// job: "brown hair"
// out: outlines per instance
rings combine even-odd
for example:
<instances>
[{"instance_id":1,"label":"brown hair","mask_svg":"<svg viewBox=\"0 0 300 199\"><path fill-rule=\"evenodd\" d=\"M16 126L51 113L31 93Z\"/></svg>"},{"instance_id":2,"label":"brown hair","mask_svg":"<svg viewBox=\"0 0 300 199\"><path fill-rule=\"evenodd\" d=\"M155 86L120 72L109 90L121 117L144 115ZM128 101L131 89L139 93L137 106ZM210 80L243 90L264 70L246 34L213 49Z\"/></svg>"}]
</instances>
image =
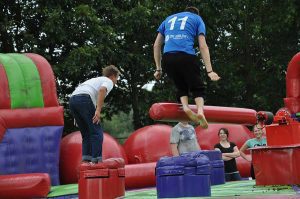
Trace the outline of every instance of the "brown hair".
<instances>
[{"instance_id":1,"label":"brown hair","mask_svg":"<svg viewBox=\"0 0 300 199\"><path fill-rule=\"evenodd\" d=\"M111 65L104 67L102 70L103 77L104 76L108 77L112 76L112 75L117 77L120 73L120 72L117 67L113 65Z\"/></svg>"},{"instance_id":2,"label":"brown hair","mask_svg":"<svg viewBox=\"0 0 300 199\"><path fill-rule=\"evenodd\" d=\"M191 7L186 7L185 11L193 13L199 15L199 11L196 7L190 6Z\"/></svg>"},{"instance_id":3,"label":"brown hair","mask_svg":"<svg viewBox=\"0 0 300 199\"><path fill-rule=\"evenodd\" d=\"M223 132L227 135L227 139L229 137L229 133L228 129L224 128L220 128L218 134L219 136L222 130L225 131Z\"/></svg>"}]
</instances>

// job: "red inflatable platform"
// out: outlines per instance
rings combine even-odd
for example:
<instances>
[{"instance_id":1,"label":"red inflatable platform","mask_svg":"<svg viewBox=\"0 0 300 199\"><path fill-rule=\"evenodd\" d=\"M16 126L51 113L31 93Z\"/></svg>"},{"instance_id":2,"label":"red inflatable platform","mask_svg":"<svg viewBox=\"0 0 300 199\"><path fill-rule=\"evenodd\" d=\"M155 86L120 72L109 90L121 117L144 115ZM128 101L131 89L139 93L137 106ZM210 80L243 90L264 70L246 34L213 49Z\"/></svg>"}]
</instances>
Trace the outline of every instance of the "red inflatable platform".
<instances>
[{"instance_id":1,"label":"red inflatable platform","mask_svg":"<svg viewBox=\"0 0 300 199\"><path fill-rule=\"evenodd\" d=\"M285 185L300 184L300 144L296 145L280 146L272 146L257 148L252 148L252 162L253 162L256 179L256 185Z\"/></svg>"},{"instance_id":2,"label":"red inflatable platform","mask_svg":"<svg viewBox=\"0 0 300 199\"><path fill-rule=\"evenodd\" d=\"M45 173L30 173L26 174L21 174L5 175L1 175L0 178L0 198L19 199L43 198L47 197L48 193L49 193L51 184L49 175Z\"/></svg>"},{"instance_id":3,"label":"red inflatable platform","mask_svg":"<svg viewBox=\"0 0 300 199\"><path fill-rule=\"evenodd\" d=\"M124 196L125 194L125 170L124 168L125 164L123 159L119 158L113 158L102 161L104 162L93 165L83 164L80 166L79 189L79 199L89 199L93 198L98 199L112 199Z\"/></svg>"}]
</instances>

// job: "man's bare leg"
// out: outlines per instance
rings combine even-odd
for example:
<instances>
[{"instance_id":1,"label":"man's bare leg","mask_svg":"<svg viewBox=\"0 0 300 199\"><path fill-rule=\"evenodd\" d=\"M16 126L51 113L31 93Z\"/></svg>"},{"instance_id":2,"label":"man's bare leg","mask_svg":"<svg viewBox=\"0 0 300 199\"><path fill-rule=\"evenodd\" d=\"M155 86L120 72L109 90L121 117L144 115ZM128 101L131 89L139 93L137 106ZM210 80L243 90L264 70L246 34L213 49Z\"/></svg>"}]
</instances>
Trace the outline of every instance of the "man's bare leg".
<instances>
[{"instance_id":1,"label":"man's bare leg","mask_svg":"<svg viewBox=\"0 0 300 199\"><path fill-rule=\"evenodd\" d=\"M193 122L198 123L199 123L199 119L196 113L195 113L189 108L188 103L188 96L184 96L180 97L180 100L182 104L183 108L183 110L186 114Z\"/></svg>"},{"instance_id":2,"label":"man's bare leg","mask_svg":"<svg viewBox=\"0 0 300 199\"><path fill-rule=\"evenodd\" d=\"M204 99L201 97L197 97L196 96L195 101L197 108L197 112L198 122L199 122L201 127L205 129L208 128L208 124L204 114L203 108L204 106Z\"/></svg>"}]
</instances>

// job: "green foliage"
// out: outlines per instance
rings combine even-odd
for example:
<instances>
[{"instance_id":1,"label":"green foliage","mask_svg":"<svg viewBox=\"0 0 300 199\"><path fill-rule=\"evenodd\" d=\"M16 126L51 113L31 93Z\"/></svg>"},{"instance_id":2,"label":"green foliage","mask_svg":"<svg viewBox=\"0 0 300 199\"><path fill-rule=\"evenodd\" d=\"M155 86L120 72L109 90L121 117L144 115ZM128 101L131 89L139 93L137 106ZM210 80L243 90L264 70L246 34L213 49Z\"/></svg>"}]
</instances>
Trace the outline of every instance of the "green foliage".
<instances>
[{"instance_id":1,"label":"green foliage","mask_svg":"<svg viewBox=\"0 0 300 199\"><path fill-rule=\"evenodd\" d=\"M132 117L132 111L128 114L123 112L119 112L119 113L114 115L111 119L112 120L103 120L102 122L102 126L105 132L106 132L113 136L121 142L121 143L124 142L127 137L134 131Z\"/></svg>"},{"instance_id":2,"label":"green foliage","mask_svg":"<svg viewBox=\"0 0 300 199\"><path fill-rule=\"evenodd\" d=\"M65 106L65 129L69 132L74 130L72 119L68 111L68 97L77 85L87 79L101 74L101 68L109 64L113 64L119 67L122 73L121 79L106 100L106 106L104 110L104 126L114 135L125 133L119 129L129 129L126 133L131 131L131 127L119 127L126 116L134 129L154 123L148 116L148 110L153 103L161 101L176 101L174 93L174 86L166 76L156 83L152 92L141 89L143 85L154 80L153 73L155 68L153 58L152 46L156 35L156 30L162 21L170 14L182 11L188 4L198 7L207 29L207 42L210 48L211 57L214 69L223 78L218 82L210 82L203 72L203 77L207 85L207 93L206 104L221 106L243 107L274 112L283 106L283 100L285 93L285 75L288 62L300 49L300 2L296 0L277 1L273 0L190 0L184 1L178 0L164 1L144 0L126 0L122 1L112 0L107 1L77 0L71 1L67 0L53 1L39 0L35 1L25 0L18 1L2 0L0 4L0 52L32 52L37 53L45 57L53 67L57 82L57 86L60 102Z\"/></svg>"}]
</instances>

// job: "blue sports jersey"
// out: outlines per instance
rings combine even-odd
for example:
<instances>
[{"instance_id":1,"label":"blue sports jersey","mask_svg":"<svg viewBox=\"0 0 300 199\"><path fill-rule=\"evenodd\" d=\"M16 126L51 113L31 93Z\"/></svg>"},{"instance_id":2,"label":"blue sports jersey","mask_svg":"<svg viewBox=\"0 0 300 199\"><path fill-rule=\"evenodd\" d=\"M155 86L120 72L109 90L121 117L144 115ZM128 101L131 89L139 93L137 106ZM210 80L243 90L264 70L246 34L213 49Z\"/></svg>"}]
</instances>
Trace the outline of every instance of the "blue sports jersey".
<instances>
[{"instance_id":1,"label":"blue sports jersey","mask_svg":"<svg viewBox=\"0 0 300 199\"><path fill-rule=\"evenodd\" d=\"M165 43L164 48L164 53L169 52L185 52L189 54L195 55L194 43L195 37L201 34L206 34L205 24L202 19L199 15L188 12L182 12L170 16L165 19L159 27L158 30L165 38L164 43Z\"/></svg>"}]
</instances>

